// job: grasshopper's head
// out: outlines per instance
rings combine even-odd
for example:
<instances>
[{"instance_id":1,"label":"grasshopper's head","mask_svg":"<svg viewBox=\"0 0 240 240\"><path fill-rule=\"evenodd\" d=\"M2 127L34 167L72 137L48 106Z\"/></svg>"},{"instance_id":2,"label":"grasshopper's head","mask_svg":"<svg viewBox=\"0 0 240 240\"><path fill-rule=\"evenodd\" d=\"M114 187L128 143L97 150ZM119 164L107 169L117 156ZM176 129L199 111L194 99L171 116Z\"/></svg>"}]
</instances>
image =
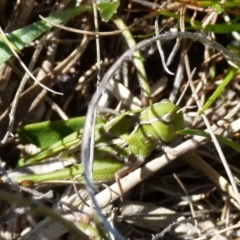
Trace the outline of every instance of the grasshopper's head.
<instances>
[{"instance_id":1,"label":"grasshopper's head","mask_svg":"<svg viewBox=\"0 0 240 240\"><path fill-rule=\"evenodd\" d=\"M179 112L179 107L168 100L164 100L160 102L153 104L149 109L148 116L154 131L159 137L162 141L167 142L173 141L176 137L176 131L183 129L184 125L183 114L180 110Z\"/></svg>"}]
</instances>

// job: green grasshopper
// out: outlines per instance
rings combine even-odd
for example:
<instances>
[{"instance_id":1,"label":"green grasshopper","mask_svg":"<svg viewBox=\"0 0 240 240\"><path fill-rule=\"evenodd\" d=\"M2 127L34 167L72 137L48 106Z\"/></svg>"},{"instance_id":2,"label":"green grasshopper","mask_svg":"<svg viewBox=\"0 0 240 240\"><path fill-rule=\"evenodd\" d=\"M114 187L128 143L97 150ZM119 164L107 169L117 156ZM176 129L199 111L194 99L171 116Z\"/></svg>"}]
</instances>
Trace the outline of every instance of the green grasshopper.
<instances>
[{"instance_id":1,"label":"green grasshopper","mask_svg":"<svg viewBox=\"0 0 240 240\"><path fill-rule=\"evenodd\" d=\"M176 131L183 129L184 122L183 115L178 106L167 100L164 100L149 107L133 111L124 113L112 119L105 124L99 124L95 132L95 155L94 153L95 162L93 168L93 179L97 181L105 181L113 179L117 171L124 167L124 163L135 160L143 162L150 153L155 149L161 149L163 145L173 141L176 137ZM67 158L77 153L79 149L80 143L81 131L71 134L60 141L54 144L47 149L28 158L19 160L19 165L23 166L28 164L32 164L57 155L62 159ZM18 183L25 185L39 183L54 180L70 180L79 174L83 174L82 165L80 164L71 167L45 174L25 175L18 177ZM82 175L76 179L80 182L83 181Z\"/></svg>"}]
</instances>

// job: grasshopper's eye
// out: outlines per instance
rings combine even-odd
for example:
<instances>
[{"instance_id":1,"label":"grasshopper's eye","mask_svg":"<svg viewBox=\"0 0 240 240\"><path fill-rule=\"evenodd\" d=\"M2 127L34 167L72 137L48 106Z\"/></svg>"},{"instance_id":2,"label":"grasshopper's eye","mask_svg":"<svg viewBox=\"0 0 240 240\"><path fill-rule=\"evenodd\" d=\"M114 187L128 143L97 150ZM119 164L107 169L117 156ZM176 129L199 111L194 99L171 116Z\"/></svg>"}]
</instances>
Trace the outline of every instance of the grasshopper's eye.
<instances>
[{"instance_id":1,"label":"grasshopper's eye","mask_svg":"<svg viewBox=\"0 0 240 240\"><path fill-rule=\"evenodd\" d=\"M172 114L168 113L169 114L165 114L162 118L162 122L163 121L168 124L172 122L173 121Z\"/></svg>"}]
</instances>

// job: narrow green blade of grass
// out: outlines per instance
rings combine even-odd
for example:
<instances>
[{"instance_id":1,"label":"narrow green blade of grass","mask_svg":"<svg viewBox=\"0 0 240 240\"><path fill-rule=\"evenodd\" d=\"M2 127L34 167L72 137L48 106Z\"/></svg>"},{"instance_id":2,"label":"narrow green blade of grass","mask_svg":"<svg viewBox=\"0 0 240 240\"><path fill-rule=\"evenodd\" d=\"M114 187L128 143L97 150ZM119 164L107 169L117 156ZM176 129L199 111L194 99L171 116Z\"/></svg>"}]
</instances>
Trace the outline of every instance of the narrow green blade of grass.
<instances>
[{"instance_id":1,"label":"narrow green blade of grass","mask_svg":"<svg viewBox=\"0 0 240 240\"><path fill-rule=\"evenodd\" d=\"M232 23L226 23L212 24L208 24L205 29L206 31L210 31L216 33L224 34L228 33L232 33L234 31L240 31L240 24L238 23L230 22ZM190 17L186 16L184 16L184 19L185 23L190 23L191 26L190 26L186 24L186 30L200 29L202 28L202 24L200 21L194 20L193 22ZM180 18L179 14L176 14L172 12L163 10L161 12L160 10L160 15L166 16L167 17L171 17L175 19L179 20Z\"/></svg>"},{"instance_id":2,"label":"narrow green blade of grass","mask_svg":"<svg viewBox=\"0 0 240 240\"><path fill-rule=\"evenodd\" d=\"M225 88L231 81L234 77L235 75L239 73L239 70L235 69L232 69L222 82L217 88L211 96L207 101L199 112L202 114L203 113L209 108L212 104Z\"/></svg>"},{"instance_id":3,"label":"narrow green blade of grass","mask_svg":"<svg viewBox=\"0 0 240 240\"><path fill-rule=\"evenodd\" d=\"M10 33L7 33L6 36L9 42L13 45L17 52L21 50L27 45L36 39L44 33L52 28L53 26L47 23L43 20L41 20L37 22L20 29L14 31ZM82 6L69 9L55 14L51 16L46 18L48 20L55 23L59 24L71 19L72 18L78 15L87 11L91 11L91 7L88 5L82 5ZM1 35L0 36L0 64L4 63L7 60L11 57L13 53L12 52L3 39Z\"/></svg>"},{"instance_id":4,"label":"narrow green blade of grass","mask_svg":"<svg viewBox=\"0 0 240 240\"><path fill-rule=\"evenodd\" d=\"M137 71L139 82L140 85L143 93L144 98L146 98L142 100L145 101L151 104L151 90L147 76L145 68L143 61L143 58L140 51L136 51L133 55L134 58L133 59L135 65L137 69ZM112 20L117 27L118 29L123 30L122 34L125 39L128 46L130 48L134 47L136 44L136 42L132 34L127 28L127 27L122 19L116 13L112 18Z\"/></svg>"},{"instance_id":5,"label":"narrow green blade of grass","mask_svg":"<svg viewBox=\"0 0 240 240\"><path fill-rule=\"evenodd\" d=\"M177 131L177 134L185 135L189 134L190 135L195 135L205 137L209 139L211 139L211 138L210 134L206 132L201 130L191 129L185 129L183 130ZM222 143L230 147L238 152L240 152L240 145L238 143L234 142L231 140L227 138L217 135L216 136L217 140Z\"/></svg>"}]
</instances>

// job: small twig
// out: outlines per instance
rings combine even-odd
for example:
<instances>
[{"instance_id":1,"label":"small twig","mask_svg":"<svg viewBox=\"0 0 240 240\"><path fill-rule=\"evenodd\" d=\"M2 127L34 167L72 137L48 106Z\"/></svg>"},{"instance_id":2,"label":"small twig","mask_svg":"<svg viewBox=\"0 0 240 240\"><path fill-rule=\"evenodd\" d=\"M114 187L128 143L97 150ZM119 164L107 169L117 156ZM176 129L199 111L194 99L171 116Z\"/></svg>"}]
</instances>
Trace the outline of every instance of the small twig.
<instances>
[{"instance_id":1,"label":"small twig","mask_svg":"<svg viewBox=\"0 0 240 240\"><path fill-rule=\"evenodd\" d=\"M87 205L89 208L90 206L84 199L79 192L77 188L76 183L77 182L76 179L83 176L83 174L78 174L80 175L76 175L73 180L73 186L75 193L80 200L81 200L83 204Z\"/></svg>"},{"instance_id":2,"label":"small twig","mask_svg":"<svg viewBox=\"0 0 240 240\"><path fill-rule=\"evenodd\" d=\"M40 15L39 18L52 25L62 29L68 31L80 34L88 35L93 36L99 35L100 36L107 36L116 35L122 33L122 32L130 29L140 23L147 19L151 18L157 14L159 14L158 12L154 12L149 14L139 19L132 24L123 29L118 30L114 31L107 32L91 31L81 30L68 27L65 26L60 24L55 23L45 18Z\"/></svg>"},{"instance_id":3,"label":"small twig","mask_svg":"<svg viewBox=\"0 0 240 240\"><path fill-rule=\"evenodd\" d=\"M31 62L28 69L18 55L11 45L12 44L8 44L8 46L12 52L19 62L26 72L25 76L24 77L19 86L13 101L10 113L9 114L9 125L6 134L1 142L1 143L5 143L9 136L10 135L12 135L12 131L14 124L14 118L19 99L21 94L28 79L28 75L29 76L41 86L45 89L57 94L62 94L57 92L56 92L45 86L34 77L30 71L34 68L36 61L31 61ZM43 36L42 41L40 41L34 53L33 59L36 60L39 55L42 49L42 42L45 41L45 36L44 38ZM8 41L6 37L4 33L0 27L0 32L4 38L6 38L5 41L9 42Z\"/></svg>"},{"instance_id":4,"label":"small twig","mask_svg":"<svg viewBox=\"0 0 240 240\"><path fill-rule=\"evenodd\" d=\"M176 179L180 186L183 190L185 194L187 197L187 201L189 204L193 219L195 219L195 224L197 231L197 232L199 236L201 235L200 231L197 227L197 223L196 216L192 201L185 187L181 181L175 173L173 175L175 179Z\"/></svg>"},{"instance_id":5,"label":"small twig","mask_svg":"<svg viewBox=\"0 0 240 240\"><path fill-rule=\"evenodd\" d=\"M42 83L35 78L23 62L20 58L17 53L11 45L12 44L8 44L8 46L12 52L19 62L20 64L30 77L37 83L45 89L51 92L56 94L63 95L62 93L58 92L55 91L42 84ZM0 27L0 32L5 40L7 41L5 42L8 42L7 38L1 28Z\"/></svg>"},{"instance_id":6,"label":"small twig","mask_svg":"<svg viewBox=\"0 0 240 240\"><path fill-rule=\"evenodd\" d=\"M184 63L183 58L184 50L183 50L185 47L185 43L184 41L181 49L182 49L180 56L178 65L177 70L175 74L174 79L173 88L169 97L169 100L173 102L176 102L177 95L179 91L181 88L182 81L184 80ZM177 44L179 44L179 46L177 46L178 48L180 45L181 42L180 41L178 37L176 40L177 41L174 47L175 48ZM171 54L175 55L177 53L173 52L177 50L175 49L173 49L171 52L171 53L168 60L169 61L171 57ZM182 101L178 98L177 104L178 106L178 102ZM183 95L183 93L180 94Z\"/></svg>"},{"instance_id":7,"label":"small twig","mask_svg":"<svg viewBox=\"0 0 240 240\"><path fill-rule=\"evenodd\" d=\"M159 40L156 41L157 47L159 52L163 67L166 72L171 75L174 75L174 73L173 73L169 70L165 61L165 58L164 53L161 46L161 41ZM158 36L160 31L158 25L159 16L157 14L155 21L155 35Z\"/></svg>"},{"instance_id":8,"label":"small twig","mask_svg":"<svg viewBox=\"0 0 240 240\"><path fill-rule=\"evenodd\" d=\"M174 178L175 178L182 189L187 197L187 200L189 204L192 215L193 218L197 217L196 216L193 206L191 199L186 189L181 181L175 173L173 174Z\"/></svg>"},{"instance_id":9,"label":"small twig","mask_svg":"<svg viewBox=\"0 0 240 240\"><path fill-rule=\"evenodd\" d=\"M69 119L65 112L58 106L59 105L55 103L52 99L47 96L46 95L45 100L48 104L49 102L49 104L53 110L55 110L61 118L61 119L66 120L68 120Z\"/></svg>"},{"instance_id":10,"label":"small twig","mask_svg":"<svg viewBox=\"0 0 240 240\"><path fill-rule=\"evenodd\" d=\"M213 18L214 19L218 13L215 9L214 9L208 17L204 22L202 25L203 30L205 27L206 29L206 27L210 22L210 20L211 22ZM224 4L226 0L220 0L222 1L218 4L223 5Z\"/></svg>"},{"instance_id":11,"label":"small twig","mask_svg":"<svg viewBox=\"0 0 240 240\"><path fill-rule=\"evenodd\" d=\"M239 204L240 206L240 196L238 190L238 189L234 180L233 175L230 169L226 159L224 155L220 145L211 127L211 125L209 121L204 113L201 114L201 115L210 134L217 151L224 167L231 183L236 197ZM184 57L186 70L188 76L191 81L190 82L191 89L196 102L199 109L199 111L202 107L197 94L195 90L195 88L192 82L192 74L190 73L190 69L188 56L187 53Z\"/></svg>"}]
</instances>

